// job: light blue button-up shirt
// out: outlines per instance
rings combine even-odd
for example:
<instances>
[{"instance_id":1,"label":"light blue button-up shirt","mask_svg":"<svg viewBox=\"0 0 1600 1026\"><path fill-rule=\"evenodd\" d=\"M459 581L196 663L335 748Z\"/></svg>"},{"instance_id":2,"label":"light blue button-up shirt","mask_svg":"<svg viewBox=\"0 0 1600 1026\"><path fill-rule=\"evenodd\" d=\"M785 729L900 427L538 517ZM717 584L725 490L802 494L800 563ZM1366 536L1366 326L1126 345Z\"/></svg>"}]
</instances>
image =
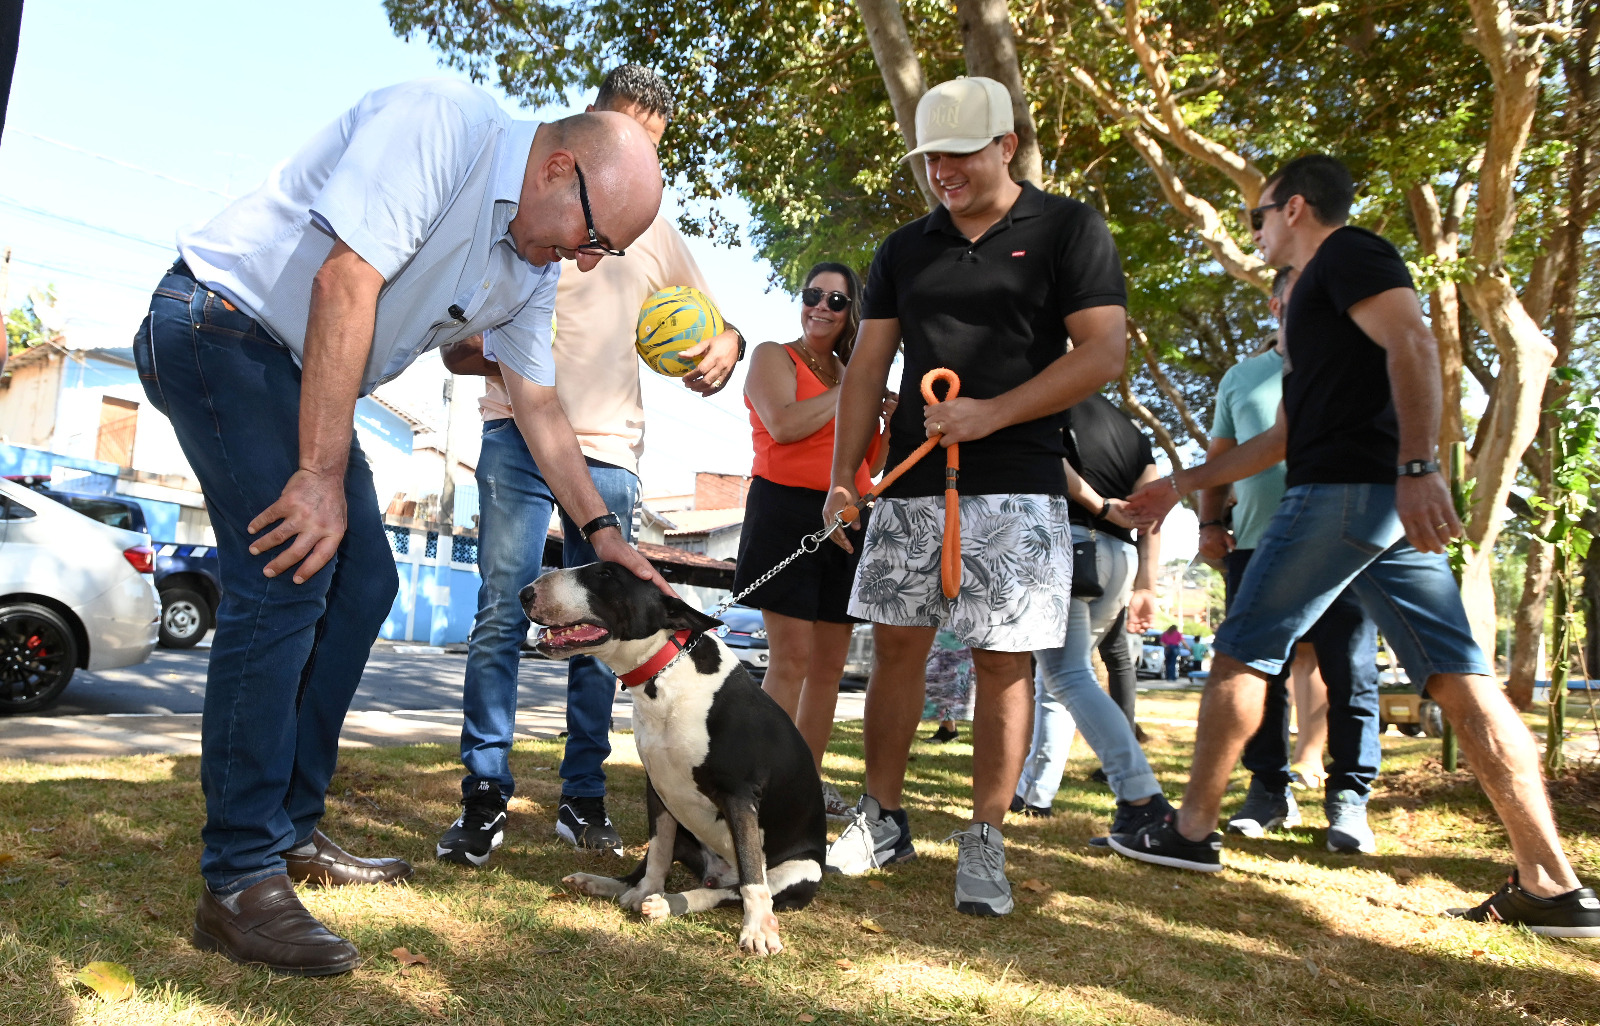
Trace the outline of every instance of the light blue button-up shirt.
<instances>
[{"instance_id":1,"label":"light blue button-up shirt","mask_svg":"<svg viewBox=\"0 0 1600 1026\"><path fill-rule=\"evenodd\" d=\"M338 239L383 274L372 348L362 379L361 395L399 374L424 352L481 333L497 360L534 384L554 385L550 332L560 261L536 268L519 256L507 230L516 210L537 124L508 117L489 94L473 85L449 79L423 79L373 91L271 172L263 185L237 200L204 225L178 233L178 249L197 279L257 319L300 360L304 350L313 278Z\"/></svg>"}]
</instances>

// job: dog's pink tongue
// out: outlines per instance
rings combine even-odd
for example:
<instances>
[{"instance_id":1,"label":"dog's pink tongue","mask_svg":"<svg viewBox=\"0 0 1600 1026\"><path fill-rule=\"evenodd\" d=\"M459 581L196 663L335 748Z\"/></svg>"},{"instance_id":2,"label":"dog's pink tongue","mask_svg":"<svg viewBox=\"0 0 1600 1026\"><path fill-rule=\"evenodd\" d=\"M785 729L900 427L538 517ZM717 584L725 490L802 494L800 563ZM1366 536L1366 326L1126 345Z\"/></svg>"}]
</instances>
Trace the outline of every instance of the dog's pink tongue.
<instances>
[{"instance_id":1,"label":"dog's pink tongue","mask_svg":"<svg viewBox=\"0 0 1600 1026\"><path fill-rule=\"evenodd\" d=\"M562 643L573 644L581 644L599 640L604 638L607 632L601 628L590 624L580 624L551 632L551 636Z\"/></svg>"}]
</instances>

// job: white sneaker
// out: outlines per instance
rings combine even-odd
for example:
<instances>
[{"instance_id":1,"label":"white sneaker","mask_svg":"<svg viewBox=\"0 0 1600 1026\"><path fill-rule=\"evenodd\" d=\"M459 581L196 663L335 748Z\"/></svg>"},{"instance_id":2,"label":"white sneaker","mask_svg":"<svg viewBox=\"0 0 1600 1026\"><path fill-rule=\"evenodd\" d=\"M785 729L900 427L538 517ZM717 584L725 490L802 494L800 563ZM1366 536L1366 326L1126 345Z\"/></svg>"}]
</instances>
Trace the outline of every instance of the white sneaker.
<instances>
[{"instance_id":1,"label":"white sneaker","mask_svg":"<svg viewBox=\"0 0 1600 1026\"><path fill-rule=\"evenodd\" d=\"M846 828L828 850L825 865L826 871L849 876L861 875L873 869L917 857L904 822L904 814L885 813L877 801L868 795L862 795Z\"/></svg>"}]
</instances>

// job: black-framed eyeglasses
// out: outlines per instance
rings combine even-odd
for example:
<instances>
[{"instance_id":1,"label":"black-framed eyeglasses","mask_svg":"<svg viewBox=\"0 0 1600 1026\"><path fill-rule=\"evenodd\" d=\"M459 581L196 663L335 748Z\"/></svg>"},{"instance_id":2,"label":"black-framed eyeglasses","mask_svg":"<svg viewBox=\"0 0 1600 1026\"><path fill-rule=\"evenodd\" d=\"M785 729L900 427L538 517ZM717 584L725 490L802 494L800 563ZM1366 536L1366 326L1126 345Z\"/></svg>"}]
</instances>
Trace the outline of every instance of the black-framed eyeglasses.
<instances>
[{"instance_id":1,"label":"black-framed eyeglasses","mask_svg":"<svg viewBox=\"0 0 1600 1026\"><path fill-rule=\"evenodd\" d=\"M589 242L575 248L573 252L620 257L625 256L625 250L613 248L601 241L596 230L587 193L585 179L580 167L574 161L574 171L577 177L580 202L588 234Z\"/></svg>"},{"instance_id":2,"label":"black-framed eyeglasses","mask_svg":"<svg viewBox=\"0 0 1600 1026\"><path fill-rule=\"evenodd\" d=\"M826 292L818 287L807 287L801 291L802 303L808 307L815 307L826 297L828 308L835 312L843 311L851 304L851 297L839 291L832 291Z\"/></svg>"},{"instance_id":3,"label":"black-framed eyeglasses","mask_svg":"<svg viewBox=\"0 0 1600 1026\"><path fill-rule=\"evenodd\" d=\"M1260 231L1264 224L1265 214L1271 210L1284 208L1287 201L1266 204L1252 208L1248 212L1249 223L1253 231Z\"/></svg>"}]
</instances>

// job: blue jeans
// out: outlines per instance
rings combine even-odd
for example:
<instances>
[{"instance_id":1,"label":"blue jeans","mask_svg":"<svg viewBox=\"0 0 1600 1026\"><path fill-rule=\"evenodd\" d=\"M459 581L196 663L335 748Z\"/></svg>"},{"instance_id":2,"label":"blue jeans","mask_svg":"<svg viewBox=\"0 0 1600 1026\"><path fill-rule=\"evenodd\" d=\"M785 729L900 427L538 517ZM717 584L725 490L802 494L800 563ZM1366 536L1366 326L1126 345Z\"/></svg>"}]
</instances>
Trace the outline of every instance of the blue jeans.
<instances>
[{"instance_id":1,"label":"blue jeans","mask_svg":"<svg viewBox=\"0 0 1600 1026\"><path fill-rule=\"evenodd\" d=\"M1097 536L1096 561L1103 593L1098 599L1071 599L1066 636L1062 648L1034 652L1037 665L1034 737L1018 786L1018 794L1029 806L1048 807L1057 794L1076 727L1099 758L1112 789L1118 800L1133 800L1160 793L1159 785L1119 704L1100 687L1092 665L1092 652L1116 622L1128 602L1137 558L1133 545L1101 533ZM1072 529L1075 543L1089 537L1088 530L1075 524Z\"/></svg>"},{"instance_id":2,"label":"blue jeans","mask_svg":"<svg viewBox=\"0 0 1600 1026\"><path fill-rule=\"evenodd\" d=\"M1176 681L1178 677L1178 672L1181 647L1174 645L1164 645L1164 678L1168 681Z\"/></svg>"},{"instance_id":3,"label":"blue jeans","mask_svg":"<svg viewBox=\"0 0 1600 1026\"><path fill-rule=\"evenodd\" d=\"M1493 675L1471 633L1458 588L1444 554L1421 553L1407 542L1394 505L1395 486L1374 484L1311 484L1292 487L1286 492L1243 575L1229 616L1217 632L1214 649L1270 677L1282 669L1297 639L1303 637L1347 588L1388 639L1418 693L1425 693L1428 679L1435 674Z\"/></svg>"},{"instance_id":4,"label":"blue jeans","mask_svg":"<svg viewBox=\"0 0 1600 1026\"><path fill-rule=\"evenodd\" d=\"M479 551L480 588L464 683L461 757L467 772L461 784L465 795L474 791L480 781L492 781L506 799L515 792L509 764L518 698L517 675L521 645L530 628L517 594L539 575L554 498L512 418L484 422L477 476L480 494ZM568 660L567 745L560 770L564 793L588 798L605 795L603 763L610 753L609 733L616 677L594 657L582 656ZM624 536L631 540L633 508L638 495L638 478L629 470L589 460L591 478L607 507L621 518ZM564 566L592 563L598 557L563 512Z\"/></svg>"},{"instance_id":5,"label":"blue jeans","mask_svg":"<svg viewBox=\"0 0 1600 1026\"><path fill-rule=\"evenodd\" d=\"M1313 645L1328 692L1328 753L1331 759L1324 793L1331 795L1348 790L1365 799L1378 772L1382 754L1378 726L1377 628L1351 594L1341 594L1301 640ZM1263 723L1245 746L1241 762L1270 792L1281 793L1290 783L1288 668L1269 678ZM1229 607L1255 550L1235 550L1226 557L1226 585Z\"/></svg>"},{"instance_id":6,"label":"blue jeans","mask_svg":"<svg viewBox=\"0 0 1600 1026\"><path fill-rule=\"evenodd\" d=\"M215 894L236 893L285 870L281 853L308 840L324 812L324 794L336 767L339 732L373 644L397 594L398 580L367 461L353 438L345 478L348 525L334 559L301 585L288 573L269 579L261 571L283 547L251 556L248 523L276 500L299 462L297 429L302 378L289 350L272 340L265 329L175 268L162 279L134 342L134 358L150 404L169 417L183 452L200 482L217 540L223 593L216 616L203 709L200 776L207 809L200 870Z\"/></svg>"}]
</instances>

